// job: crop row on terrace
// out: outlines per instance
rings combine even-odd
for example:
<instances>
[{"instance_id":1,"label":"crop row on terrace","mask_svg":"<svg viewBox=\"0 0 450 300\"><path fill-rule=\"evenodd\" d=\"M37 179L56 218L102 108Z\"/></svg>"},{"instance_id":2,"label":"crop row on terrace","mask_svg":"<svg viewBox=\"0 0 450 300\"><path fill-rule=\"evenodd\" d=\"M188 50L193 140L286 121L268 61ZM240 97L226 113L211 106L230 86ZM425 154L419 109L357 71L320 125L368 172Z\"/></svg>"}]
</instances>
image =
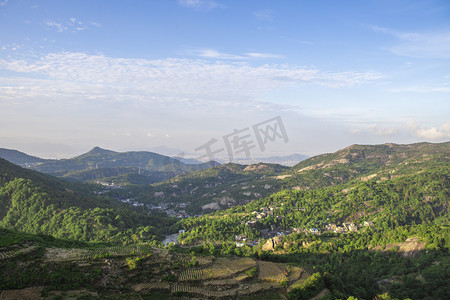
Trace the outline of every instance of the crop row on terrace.
<instances>
[{"instance_id":1,"label":"crop row on terrace","mask_svg":"<svg viewBox=\"0 0 450 300\"><path fill-rule=\"evenodd\" d=\"M234 285L238 284L238 280L237 280L234 278L227 278L229 279L225 279L213 280L207 281L203 283L205 286L221 286Z\"/></svg>"},{"instance_id":2,"label":"crop row on terrace","mask_svg":"<svg viewBox=\"0 0 450 300\"><path fill-rule=\"evenodd\" d=\"M199 269L188 269L183 271L182 271L179 276L179 281L194 281L199 280L202 278L203 270Z\"/></svg>"},{"instance_id":3,"label":"crop row on terrace","mask_svg":"<svg viewBox=\"0 0 450 300\"><path fill-rule=\"evenodd\" d=\"M224 278L229 277L242 272L256 266L256 262L252 259L247 257L236 259L231 259L233 260L223 258L219 258L215 260L210 268L204 269L203 275L202 279L208 280L206 279Z\"/></svg>"},{"instance_id":4,"label":"crop row on terrace","mask_svg":"<svg viewBox=\"0 0 450 300\"><path fill-rule=\"evenodd\" d=\"M0 259L5 259L10 258L16 255L16 251L12 250L11 251L1 252L0 253Z\"/></svg>"},{"instance_id":5,"label":"crop row on terrace","mask_svg":"<svg viewBox=\"0 0 450 300\"><path fill-rule=\"evenodd\" d=\"M30 246L30 247L19 249L0 252L0 260L5 259L11 258L19 254L24 254L32 251L32 250L36 248L34 246Z\"/></svg>"},{"instance_id":6,"label":"crop row on terrace","mask_svg":"<svg viewBox=\"0 0 450 300\"><path fill-rule=\"evenodd\" d=\"M253 283L239 287L221 291L209 289L202 287L193 286L181 284L173 284L171 287L171 293L183 293L199 295L206 297L216 298L231 297L235 296L255 293L267 290L274 288L274 285L270 283L265 282L263 283Z\"/></svg>"},{"instance_id":7,"label":"crop row on terrace","mask_svg":"<svg viewBox=\"0 0 450 300\"><path fill-rule=\"evenodd\" d=\"M134 255L143 254L147 254L152 252L152 247L148 245L138 245L134 246L116 246L89 250L88 252L83 254L80 258L84 260L94 259L99 257L118 256Z\"/></svg>"}]
</instances>

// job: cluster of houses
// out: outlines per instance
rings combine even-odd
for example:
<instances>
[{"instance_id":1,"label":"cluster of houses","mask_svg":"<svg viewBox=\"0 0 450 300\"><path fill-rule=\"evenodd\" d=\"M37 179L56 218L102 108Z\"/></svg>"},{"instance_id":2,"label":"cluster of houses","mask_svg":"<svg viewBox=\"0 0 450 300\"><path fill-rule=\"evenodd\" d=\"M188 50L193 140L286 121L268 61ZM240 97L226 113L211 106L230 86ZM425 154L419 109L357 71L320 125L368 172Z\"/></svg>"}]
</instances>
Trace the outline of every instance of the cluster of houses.
<instances>
[{"instance_id":1,"label":"cluster of houses","mask_svg":"<svg viewBox=\"0 0 450 300\"><path fill-rule=\"evenodd\" d=\"M259 241L254 241L248 240L245 235L241 235L235 236L236 247L250 246L254 246L258 245L261 239L269 239L276 237L282 237L294 233L300 233L304 232L308 235L321 235L322 233L329 232L340 233L357 232L358 228L365 227L369 227L375 224L371 221L367 221L362 224L358 225L351 223L344 223L340 226L332 223L326 225L323 232L317 228L304 229L295 227L291 229L286 229L273 225L269 228L261 229L261 238ZM253 224L256 220L246 221L247 225Z\"/></svg>"},{"instance_id":2,"label":"cluster of houses","mask_svg":"<svg viewBox=\"0 0 450 300\"><path fill-rule=\"evenodd\" d=\"M303 232L309 235L321 235L322 233L329 232L340 233L357 232L360 227L369 227L375 224L371 221L367 221L362 224L357 225L354 223L342 223L340 226L334 223L330 223L324 226L323 231L318 228L306 228L308 229L296 228L289 229L281 228L277 228L274 224L269 228L261 229L261 239L268 239L276 237L280 237L294 233L299 233ZM250 213L255 217L250 220L243 222L243 224L253 227L260 221L270 216L275 217L279 219L284 218L284 215L277 215L275 210L279 208L271 205L267 207L260 208L260 211L254 211ZM251 246L257 245L259 241L249 241L246 236L240 235L235 237L236 247L242 247L246 245ZM296 208L304 212L305 208Z\"/></svg>"},{"instance_id":3,"label":"cluster of houses","mask_svg":"<svg viewBox=\"0 0 450 300\"><path fill-rule=\"evenodd\" d=\"M325 226L325 231L331 232L329 231L331 231L335 233L358 232L358 226L353 223L342 223L342 226L339 226L334 223L331 223Z\"/></svg>"},{"instance_id":4,"label":"cluster of houses","mask_svg":"<svg viewBox=\"0 0 450 300\"><path fill-rule=\"evenodd\" d=\"M251 246L255 246L259 244L259 241L251 241L247 242L247 238L246 235L237 235L239 236L235 236L235 241L236 247L242 247L246 245Z\"/></svg>"},{"instance_id":5,"label":"cluster of houses","mask_svg":"<svg viewBox=\"0 0 450 300\"><path fill-rule=\"evenodd\" d=\"M135 207L140 207L144 206L144 203L139 202L132 198L129 198L125 199L119 199L119 201L121 201L123 203L129 204Z\"/></svg>"},{"instance_id":6,"label":"cluster of houses","mask_svg":"<svg viewBox=\"0 0 450 300\"><path fill-rule=\"evenodd\" d=\"M264 207L260 209L260 212L256 211L253 211L251 214L255 216L255 220L253 220L247 221L247 225L249 225L256 224L257 220L260 220L265 218L269 216L274 216L274 210L278 208L272 205L267 206L269 207ZM285 216L279 215L278 218L281 218Z\"/></svg>"},{"instance_id":7,"label":"cluster of houses","mask_svg":"<svg viewBox=\"0 0 450 300\"><path fill-rule=\"evenodd\" d=\"M95 183L103 186L104 187L112 189L116 188L120 188L121 186L122 185L117 185L113 182L109 183L110 182L98 181L98 179Z\"/></svg>"},{"instance_id":8,"label":"cluster of houses","mask_svg":"<svg viewBox=\"0 0 450 300\"><path fill-rule=\"evenodd\" d=\"M157 210L165 212L169 217L175 217L180 219L184 218L195 217L200 217L204 214L199 214L192 216L188 214L184 208L185 208L190 205L190 202L170 203L165 202L157 205L148 204L147 207L151 210Z\"/></svg>"}]
</instances>

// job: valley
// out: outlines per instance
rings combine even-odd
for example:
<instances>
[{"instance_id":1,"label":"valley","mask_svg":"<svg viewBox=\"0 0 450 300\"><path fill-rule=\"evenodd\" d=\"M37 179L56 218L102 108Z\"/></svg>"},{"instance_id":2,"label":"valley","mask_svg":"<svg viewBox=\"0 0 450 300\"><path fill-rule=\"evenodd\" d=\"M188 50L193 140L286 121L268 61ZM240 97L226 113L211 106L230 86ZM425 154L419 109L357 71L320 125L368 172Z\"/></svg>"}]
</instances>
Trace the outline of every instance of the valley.
<instances>
[{"instance_id":1,"label":"valley","mask_svg":"<svg viewBox=\"0 0 450 300\"><path fill-rule=\"evenodd\" d=\"M169 165L156 162L144 164L149 154L134 152L124 154L97 148L70 161L33 162L34 158L14 152L14 158L31 171L0 158L0 266L3 270L0 288L7 300L27 294L30 299L171 299L198 298L249 299L256 296L266 299L414 299L446 299L448 291L450 233L448 208L450 191L449 178L450 142L438 144L424 143L405 145L353 145L333 153L312 157L290 167L266 163L243 165L233 163L192 165L186 170L180 161L171 160ZM128 167L143 173L138 175L152 178L171 169L171 175L159 182L140 181L127 176ZM112 176L111 170L117 170L118 177ZM84 179L73 176L78 171Z\"/></svg>"}]
</instances>

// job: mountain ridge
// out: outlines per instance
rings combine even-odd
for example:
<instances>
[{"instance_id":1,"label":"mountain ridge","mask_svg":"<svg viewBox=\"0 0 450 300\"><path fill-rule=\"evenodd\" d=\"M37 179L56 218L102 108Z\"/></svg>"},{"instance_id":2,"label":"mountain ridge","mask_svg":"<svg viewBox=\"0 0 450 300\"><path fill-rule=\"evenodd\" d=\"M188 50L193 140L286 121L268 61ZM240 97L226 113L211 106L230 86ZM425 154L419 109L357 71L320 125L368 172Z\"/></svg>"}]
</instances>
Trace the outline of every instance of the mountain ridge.
<instances>
[{"instance_id":1,"label":"mountain ridge","mask_svg":"<svg viewBox=\"0 0 450 300\"><path fill-rule=\"evenodd\" d=\"M141 182L145 182L152 183L167 179L183 173L189 173L196 170L209 168L219 164L216 162L212 162L193 164L186 164L175 158L148 151L136 151L118 152L101 148L97 146L87 152L72 158L56 160L48 160L30 156L24 153L14 150L0 152L0 158L4 157L31 169L59 177L79 181L108 180L111 178L99 176L93 178L92 171L98 169L106 169L105 173L111 173L113 168L117 174L115 176L129 176L129 174L135 174L152 177L147 180L143 176ZM18 156L20 159L13 159ZM5 154L2 157L1 152ZM83 172L86 173L84 177Z\"/></svg>"}]
</instances>

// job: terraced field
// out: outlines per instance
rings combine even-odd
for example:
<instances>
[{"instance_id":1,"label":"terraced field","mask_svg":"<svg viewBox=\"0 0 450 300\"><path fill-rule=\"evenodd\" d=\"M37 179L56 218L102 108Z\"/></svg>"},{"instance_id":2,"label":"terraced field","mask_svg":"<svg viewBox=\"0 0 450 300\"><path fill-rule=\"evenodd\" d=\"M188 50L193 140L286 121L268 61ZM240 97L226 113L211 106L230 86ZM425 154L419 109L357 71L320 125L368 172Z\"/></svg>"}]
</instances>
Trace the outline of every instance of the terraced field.
<instances>
[{"instance_id":1,"label":"terraced field","mask_svg":"<svg viewBox=\"0 0 450 300\"><path fill-rule=\"evenodd\" d=\"M276 284L280 284L283 282L287 281L287 266L284 264L275 263L263 261L258 261L259 271L259 279L263 281L265 281L272 282Z\"/></svg>"},{"instance_id":2,"label":"terraced field","mask_svg":"<svg viewBox=\"0 0 450 300\"><path fill-rule=\"evenodd\" d=\"M301 286L301 285L310 275L305 272L302 272L300 278L292 283L288 288L287 290L288 292L292 290Z\"/></svg>"},{"instance_id":3,"label":"terraced field","mask_svg":"<svg viewBox=\"0 0 450 300\"><path fill-rule=\"evenodd\" d=\"M210 263L202 266L198 266L194 268L186 268L179 273L177 282L170 284L170 290L172 295L189 295L203 298L238 298L243 295L249 295L273 290L286 295L287 291L286 287L281 286L283 282L290 282L294 284L299 284L310 276L302 268L294 266L289 266L285 264L262 261L257 261L251 258L245 257L232 259L226 258L217 258ZM254 272L255 276L249 276L247 270L255 268ZM144 285L138 285L138 287L144 287Z\"/></svg>"},{"instance_id":4,"label":"terraced field","mask_svg":"<svg viewBox=\"0 0 450 300\"><path fill-rule=\"evenodd\" d=\"M71 248L73 249L55 248L47 248L45 256L46 261L53 261L51 262L63 261L90 260L98 258L116 256L125 256L134 255L149 254L154 250L151 246L143 244L143 245L118 246L101 248L93 249L79 249Z\"/></svg>"},{"instance_id":5,"label":"terraced field","mask_svg":"<svg viewBox=\"0 0 450 300\"><path fill-rule=\"evenodd\" d=\"M171 290L172 293L185 293L189 294L198 295L211 298L237 297L240 295L244 295L256 293L273 289L277 287L269 283L264 282L262 283L252 283L245 285L224 290L215 290L202 287L179 284L172 285Z\"/></svg>"},{"instance_id":6,"label":"terraced field","mask_svg":"<svg viewBox=\"0 0 450 300\"><path fill-rule=\"evenodd\" d=\"M5 259L11 258L17 255L21 254L25 254L30 252L34 250L36 248L33 246L28 246L30 247L16 249L12 250L4 251L0 251L0 260Z\"/></svg>"},{"instance_id":7,"label":"terraced field","mask_svg":"<svg viewBox=\"0 0 450 300\"><path fill-rule=\"evenodd\" d=\"M214 261L212 266L204 270L202 275L202 279L205 280L219 278L226 278L249 269L258 265L256 263L252 258L243 257L245 258L232 259L232 260L224 258L219 258Z\"/></svg>"},{"instance_id":8,"label":"terraced field","mask_svg":"<svg viewBox=\"0 0 450 300\"><path fill-rule=\"evenodd\" d=\"M83 272L87 270L98 270L97 284L104 286L112 286L116 289L124 289L131 299L140 299L155 295L163 295L172 299L189 299L193 297L204 299L238 299L244 296L250 297L254 294L276 293L286 298L288 290L284 283L291 284L289 290L300 284L310 276L300 268L283 264L257 260L247 257L237 257L231 258L194 255L190 253L174 252L167 249L155 248L144 244L136 245L95 248L62 248L52 247L41 253L42 262L55 269L57 265L67 266L71 270ZM5 248L0 253L0 259L12 259L20 253L32 251L35 247L16 247ZM96 296L96 291L87 289L83 294ZM60 293L56 290L51 296L68 296ZM14 293L14 291L5 291L5 293ZM130 260L134 265L131 269Z\"/></svg>"}]
</instances>

